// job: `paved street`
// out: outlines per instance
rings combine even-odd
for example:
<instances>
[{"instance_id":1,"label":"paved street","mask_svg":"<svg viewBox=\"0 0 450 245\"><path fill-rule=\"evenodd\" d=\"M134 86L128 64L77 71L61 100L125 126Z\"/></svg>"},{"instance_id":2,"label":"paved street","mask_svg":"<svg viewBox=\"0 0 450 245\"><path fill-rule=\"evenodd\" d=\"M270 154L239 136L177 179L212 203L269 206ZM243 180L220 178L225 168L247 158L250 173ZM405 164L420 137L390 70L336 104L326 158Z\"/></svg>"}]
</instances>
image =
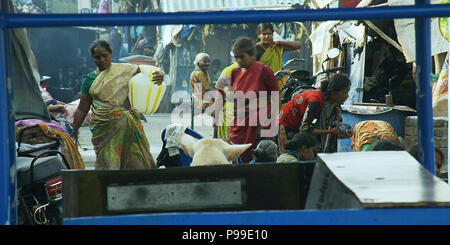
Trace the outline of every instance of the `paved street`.
<instances>
[{"instance_id":1,"label":"paved street","mask_svg":"<svg viewBox=\"0 0 450 245\"><path fill-rule=\"evenodd\" d=\"M186 118L176 117L175 113L173 117L171 113L154 113L156 114L146 115L147 122L143 122L143 127L150 144L150 149L155 161L162 148L161 133L170 123L181 123L186 126L190 127L191 123L189 114ZM82 127L79 131L79 143L80 141L79 151L83 158L87 170L88 169L94 169L95 159L95 153L91 141L91 132L89 131L89 127ZM194 119L195 124L193 129L197 132L206 137L212 137L213 135L212 121L210 117L202 117L201 115L197 115Z\"/></svg>"}]
</instances>

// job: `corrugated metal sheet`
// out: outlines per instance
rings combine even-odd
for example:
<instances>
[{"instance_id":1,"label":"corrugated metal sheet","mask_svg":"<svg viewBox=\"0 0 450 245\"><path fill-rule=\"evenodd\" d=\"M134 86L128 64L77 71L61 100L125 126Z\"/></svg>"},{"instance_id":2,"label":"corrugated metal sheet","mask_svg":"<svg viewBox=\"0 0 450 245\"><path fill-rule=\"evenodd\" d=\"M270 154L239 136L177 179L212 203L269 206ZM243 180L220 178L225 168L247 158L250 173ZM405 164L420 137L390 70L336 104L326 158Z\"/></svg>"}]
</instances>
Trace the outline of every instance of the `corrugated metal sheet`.
<instances>
[{"instance_id":1,"label":"corrugated metal sheet","mask_svg":"<svg viewBox=\"0 0 450 245\"><path fill-rule=\"evenodd\" d=\"M294 4L303 4L304 0L213 0L215 1L207 0L161 0L160 2L163 12L195 11L215 10L238 9L263 9L284 8L289 7Z\"/></svg>"}]
</instances>

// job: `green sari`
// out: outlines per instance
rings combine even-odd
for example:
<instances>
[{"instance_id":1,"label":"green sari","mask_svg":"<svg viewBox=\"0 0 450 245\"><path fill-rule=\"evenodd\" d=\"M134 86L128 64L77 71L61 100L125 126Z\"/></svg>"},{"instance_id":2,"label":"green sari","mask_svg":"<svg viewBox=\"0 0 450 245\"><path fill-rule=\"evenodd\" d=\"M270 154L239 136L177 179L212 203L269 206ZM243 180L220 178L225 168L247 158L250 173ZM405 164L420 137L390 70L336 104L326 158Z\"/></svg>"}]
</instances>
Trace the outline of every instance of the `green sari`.
<instances>
[{"instance_id":1,"label":"green sari","mask_svg":"<svg viewBox=\"0 0 450 245\"><path fill-rule=\"evenodd\" d=\"M282 64L283 48L280 46L274 46L276 47L271 47L267 48L259 59L259 61L266 65L270 67L273 72L275 73L278 71L282 70ZM283 82L282 80L278 80L278 84L280 93L280 99L282 98L283 94L281 94L281 91L283 87ZM282 106L280 102L280 104L280 110Z\"/></svg>"},{"instance_id":2,"label":"green sari","mask_svg":"<svg viewBox=\"0 0 450 245\"><path fill-rule=\"evenodd\" d=\"M274 73L282 69L282 64L283 48L279 46L275 46L277 47L271 47L267 48L260 58L259 61L268 66L269 66Z\"/></svg>"},{"instance_id":3,"label":"green sari","mask_svg":"<svg viewBox=\"0 0 450 245\"><path fill-rule=\"evenodd\" d=\"M141 123L139 113L134 109L126 109L123 104L128 95L128 83L130 79L138 70L138 66L129 64L117 64L113 63L110 67L100 73L90 87L89 94L92 100L92 119L90 125L90 129L92 133L92 141L97 158L95 165L95 169L146 169L155 167L155 163L150 151L150 147Z\"/></svg>"}]
</instances>

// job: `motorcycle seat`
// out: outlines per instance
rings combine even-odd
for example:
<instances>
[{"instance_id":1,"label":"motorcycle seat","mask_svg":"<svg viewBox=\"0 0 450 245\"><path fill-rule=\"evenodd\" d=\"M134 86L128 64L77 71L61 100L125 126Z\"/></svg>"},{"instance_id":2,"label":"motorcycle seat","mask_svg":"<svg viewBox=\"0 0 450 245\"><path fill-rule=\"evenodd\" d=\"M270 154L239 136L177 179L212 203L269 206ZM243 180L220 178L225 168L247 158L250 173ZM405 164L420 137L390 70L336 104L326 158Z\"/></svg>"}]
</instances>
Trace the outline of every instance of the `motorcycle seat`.
<instances>
[{"instance_id":1,"label":"motorcycle seat","mask_svg":"<svg viewBox=\"0 0 450 245\"><path fill-rule=\"evenodd\" d=\"M59 156L48 156L39 158L34 162L33 169L33 179L35 183L36 183L54 176L60 173L62 169L66 169L66 168L62 160ZM17 184L18 188L31 184L31 171L30 167L32 162L34 158L26 157L16 157L17 179Z\"/></svg>"},{"instance_id":2,"label":"motorcycle seat","mask_svg":"<svg viewBox=\"0 0 450 245\"><path fill-rule=\"evenodd\" d=\"M292 76L298 79L302 79L309 78L310 74L310 72L305 70L295 70L291 72L291 76Z\"/></svg>"},{"instance_id":3,"label":"motorcycle seat","mask_svg":"<svg viewBox=\"0 0 450 245\"><path fill-rule=\"evenodd\" d=\"M16 142L17 155L21 157L34 157L49 150L58 150L60 146L60 142L54 141L49 143L33 144L22 143L20 148L19 148L17 143Z\"/></svg>"}]
</instances>

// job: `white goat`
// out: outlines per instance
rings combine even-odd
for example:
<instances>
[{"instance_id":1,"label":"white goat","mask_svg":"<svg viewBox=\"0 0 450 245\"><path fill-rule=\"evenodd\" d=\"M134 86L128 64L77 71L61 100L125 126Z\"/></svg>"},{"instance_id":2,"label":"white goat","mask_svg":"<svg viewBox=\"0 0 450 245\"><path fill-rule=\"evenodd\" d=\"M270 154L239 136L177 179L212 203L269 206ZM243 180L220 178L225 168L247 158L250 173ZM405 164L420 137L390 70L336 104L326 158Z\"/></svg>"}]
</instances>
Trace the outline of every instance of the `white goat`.
<instances>
[{"instance_id":1,"label":"white goat","mask_svg":"<svg viewBox=\"0 0 450 245\"><path fill-rule=\"evenodd\" d=\"M203 138L199 140L189 135L182 133L179 141L183 151L193 159L191 165L192 166L216 165L221 164L231 164L237 157L248 149L252 144L231 145L220 139L208 138Z\"/></svg>"}]
</instances>

